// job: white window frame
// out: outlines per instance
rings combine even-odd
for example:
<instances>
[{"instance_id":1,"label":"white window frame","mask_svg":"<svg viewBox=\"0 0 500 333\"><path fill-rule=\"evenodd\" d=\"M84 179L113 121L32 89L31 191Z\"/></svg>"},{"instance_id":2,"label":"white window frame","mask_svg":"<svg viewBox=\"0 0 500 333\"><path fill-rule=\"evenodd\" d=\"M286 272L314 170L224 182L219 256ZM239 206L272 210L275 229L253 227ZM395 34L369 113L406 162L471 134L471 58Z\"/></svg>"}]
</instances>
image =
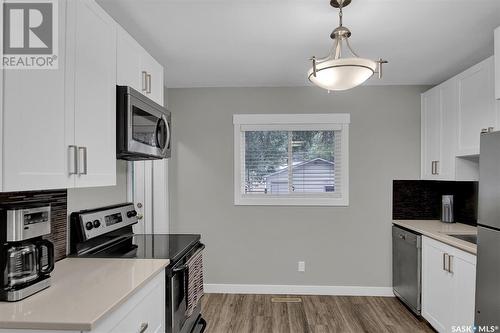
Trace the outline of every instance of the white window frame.
<instances>
[{"instance_id":1,"label":"white window frame","mask_svg":"<svg viewBox=\"0 0 500 333\"><path fill-rule=\"evenodd\" d=\"M349 134L350 114L346 113L332 113L328 114L233 114L234 136L234 205L274 205L278 206L282 205L299 206L349 206ZM341 184L342 188L340 196L334 197L310 194L301 196L289 195L272 196L247 195L243 194L242 187L243 188L241 172L243 162L241 158L242 131L255 130L341 130Z\"/></svg>"}]
</instances>

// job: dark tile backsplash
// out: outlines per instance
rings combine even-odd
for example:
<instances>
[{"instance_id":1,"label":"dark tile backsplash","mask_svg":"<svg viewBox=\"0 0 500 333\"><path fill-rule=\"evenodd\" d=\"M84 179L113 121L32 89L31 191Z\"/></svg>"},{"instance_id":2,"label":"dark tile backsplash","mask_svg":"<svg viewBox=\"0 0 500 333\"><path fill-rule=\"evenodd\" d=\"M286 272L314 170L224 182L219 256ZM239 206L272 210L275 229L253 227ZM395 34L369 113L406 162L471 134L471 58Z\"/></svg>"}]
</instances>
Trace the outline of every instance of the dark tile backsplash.
<instances>
[{"instance_id":1,"label":"dark tile backsplash","mask_svg":"<svg viewBox=\"0 0 500 333\"><path fill-rule=\"evenodd\" d=\"M434 219L440 219L441 213L441 196L450 194L454 196L454 207L455 221L468 224L475 225L477 221L478 182L468 181L459 181L461 182L447 181L413 180L393 180L393 219L399 220Z\"/></svg>"},{"instance_id":2,"label":"dark tile backsplash","mask_svg":"<svg viewBox=\"0 0 500 333\"><path fill-rule=\"evenodd\" d=\"M53 242L55 249L55 258L57 261L66 257L67 233L67 190L50 190L48 191L9 192L0 193L0 203L31 203L35 202L40 203L47 203L51 205L51 234L43 237Z\"/></svg>"}]
</instances>

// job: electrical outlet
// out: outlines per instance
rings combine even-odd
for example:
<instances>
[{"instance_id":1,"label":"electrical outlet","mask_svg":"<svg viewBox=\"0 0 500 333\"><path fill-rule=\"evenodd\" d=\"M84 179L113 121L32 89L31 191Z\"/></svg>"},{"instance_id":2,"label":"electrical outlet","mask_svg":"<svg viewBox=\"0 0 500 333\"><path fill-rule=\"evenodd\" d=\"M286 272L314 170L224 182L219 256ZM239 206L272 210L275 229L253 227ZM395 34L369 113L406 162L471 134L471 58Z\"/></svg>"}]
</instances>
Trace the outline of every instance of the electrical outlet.
<instances>
[{"instance_id":1,"label":"electrical outlet","mask_svg":"<svg viewBox=\"0 0 500 333\"><path fill-rule=\"evenodd\" d=\"M298 271L301 272L305 272L305 261L298 261Z\"/></svg>"}]
</instances>

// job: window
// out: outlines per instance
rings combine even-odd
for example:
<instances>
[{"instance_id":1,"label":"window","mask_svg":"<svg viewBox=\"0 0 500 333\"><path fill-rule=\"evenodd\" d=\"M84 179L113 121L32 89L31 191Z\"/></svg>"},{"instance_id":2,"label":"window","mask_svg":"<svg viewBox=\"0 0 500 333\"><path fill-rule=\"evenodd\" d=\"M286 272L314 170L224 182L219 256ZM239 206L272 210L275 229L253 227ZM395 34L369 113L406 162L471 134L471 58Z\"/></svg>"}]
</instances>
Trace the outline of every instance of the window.
<instances>
[{"instance_id":1,"label":"window","mask_svg":"<svg viewBox=\"0 0 500 333\"><path fill-rule=\"evenodd\" d=\"M246 115L233 115L235 149L234 150L235 205L315 205L348 206L348 130L350 119L350 114L299 114L265 115L256 114Z\"/></svg>"}]
</instances>

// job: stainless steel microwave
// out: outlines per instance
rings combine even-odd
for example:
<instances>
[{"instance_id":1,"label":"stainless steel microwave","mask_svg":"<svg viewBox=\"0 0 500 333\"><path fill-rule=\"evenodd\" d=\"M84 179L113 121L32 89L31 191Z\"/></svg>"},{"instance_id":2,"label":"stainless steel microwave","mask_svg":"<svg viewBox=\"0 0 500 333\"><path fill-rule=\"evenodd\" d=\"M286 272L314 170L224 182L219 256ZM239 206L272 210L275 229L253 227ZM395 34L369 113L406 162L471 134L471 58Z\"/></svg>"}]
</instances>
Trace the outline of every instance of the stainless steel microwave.
<instances>
[{"instance_id":1,"label":"stainless steel microwave","mask_svg":"<svg viewBox=\"0 0 500 333\"><path fill-rule=\"evenodd\" d=\"M169 158L171 155L171 115L168 110L132 88L127 86L117 86L117 115L116 119L117 123L117 158L132 161Z\"/></svg>"}]
</instances>

